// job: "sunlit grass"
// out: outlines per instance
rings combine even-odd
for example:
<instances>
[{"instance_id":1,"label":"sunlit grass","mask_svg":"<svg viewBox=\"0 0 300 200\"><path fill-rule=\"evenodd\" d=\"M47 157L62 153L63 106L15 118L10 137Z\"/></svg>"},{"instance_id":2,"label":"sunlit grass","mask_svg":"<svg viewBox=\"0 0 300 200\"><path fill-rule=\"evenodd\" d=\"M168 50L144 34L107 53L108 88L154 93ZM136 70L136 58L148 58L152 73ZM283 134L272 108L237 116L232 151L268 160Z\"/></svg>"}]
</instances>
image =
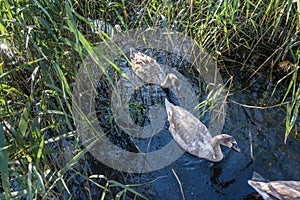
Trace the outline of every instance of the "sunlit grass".
<instances>
[{"instance_id":1,"label":"sunlit grass","mask_svg":"<svg viewBox=\"0 0 300 200\"><path fill-rule=\"evenodd\" d=\"M183 32L193 37L199 45L213 56L217 63L229 62L232 66L251 71L252 76L256 76L263 69L270 69L270 73L279 69L280 63L287 61L292 67L281 77L277 84L283 84L284 80L289 83L282 102L290 101L286 106L286 133L283 137L285 142L291 132L297 129L297 121L300 104L299 79L299 66L300 56L299 52L300 6L300 0L289 1L265 0L255 2L238 0L226 1L200 0L196 1L149 1L130 1L120 0L115 2L101 1L52 1L48 0L40 1L33 0L23 1L8 0L0 2L1 15L0 24L0 42L8 47L5 51L0 49L0 162L2 192L0 199L7 199L25 197L30 198L60 198L64 192L71 196L66 175L69 170L74 170L73 166L86 156L87 150L81 146L75 129L72 108L72 90L79 65L88 55L94 58L101 71L110 79L100 61L93 53L96 44L110 38L110 31L118 24L123 32L131 28L157 26L164 27ZM92 175L88 177L84 174L79 174L103 190L103 200L108 194L120 198L130 193L143 198L147 198L133 190L137 185L119 183L114 180L109 180L103 175ZM57 149L52 150L52 145L65 140L71 140L71 149L78 149L66 163L56 163L54 153L63 156ZM87 18L104 21L104 28L99 28ZM92 180L99 176L107 181L105 185L99 184ZM111 187L121 188L118 194L111 194ZM253 58L258 60L257 65L253 63ZM99 33L95 35L91 27ZM117 66L112 65L117 70Z\"/></svg>"}]
</instances>

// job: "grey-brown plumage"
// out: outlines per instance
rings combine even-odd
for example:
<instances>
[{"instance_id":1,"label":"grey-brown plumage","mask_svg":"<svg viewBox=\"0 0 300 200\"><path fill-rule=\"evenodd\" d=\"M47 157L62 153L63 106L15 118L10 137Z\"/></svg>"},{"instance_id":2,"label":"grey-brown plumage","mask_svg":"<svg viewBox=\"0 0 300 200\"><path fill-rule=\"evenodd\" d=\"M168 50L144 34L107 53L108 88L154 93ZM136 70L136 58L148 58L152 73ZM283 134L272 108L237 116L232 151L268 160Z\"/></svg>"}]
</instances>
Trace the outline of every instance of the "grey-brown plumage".
<instances>
[{"instance_id":1,"label":"grey-brown plumage","mask_svg":"<svg viewBox=\"0 0 300 200\"><path fill-rule=\"evenodd\" d=\"M135 48L130 48L130 53L131 67L133 72L142 80L147 83L157 84L160 85L165 88L174 87L174 88L179 96L180 96L180 81L176 75L172 73L166 74L160 64L154 59L140 52L136 52Z\"/></svg>"},{"instance_id":2,"label":"grey-brown plumage","mask_svg":"<svg viewBox=\"0 0 300 200\"><path fill-rule=\"evenodd\" d=\"M172 135L174 139L183 149L191 154L196 156L202 158L215 162L222 160L223 156L220 145L223 145L233 149L238 152L241 150L238 148L236 140L232 136L225 134L221 134L216 136L212 138L211 134L204 124L189 112L181 107L173 105L166 98L165 100L166 109L168 116L168 120L170 124L169 130Z\"/></svg>"},{"instance_id":3,"label":"grey-brown plumage","mask_svg":"<svg viewBox=\"0 0 300 200\"><path fill-rule=\"evenodd\" d=\"M299 200L300 198L300 181L271 181L269 182L252 180L248 180L248 184L252 187L262 196L264 200Z\"/></svg>"}]
</instances>

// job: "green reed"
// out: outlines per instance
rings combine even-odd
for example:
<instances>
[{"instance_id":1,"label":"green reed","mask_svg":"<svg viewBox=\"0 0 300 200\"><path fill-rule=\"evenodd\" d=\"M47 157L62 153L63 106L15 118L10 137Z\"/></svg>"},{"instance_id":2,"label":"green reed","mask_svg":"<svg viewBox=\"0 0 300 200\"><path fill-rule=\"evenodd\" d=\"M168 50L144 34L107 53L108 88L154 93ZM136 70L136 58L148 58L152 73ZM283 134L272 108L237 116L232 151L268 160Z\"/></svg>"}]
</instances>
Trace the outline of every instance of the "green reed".
<instances>
[{"instance_id":1,"label":"green reed","mask_svg":"<svg viewBox=\"0 0 300 200\"><path fill-rule=\"evenodd\" d=\"M258 75L261 70L279 71L281 63L286 62L291 66L276 85L284 84L282 80L287 80L288 86L282 101L282 106L286 106L286 127L285 142L292 130L296 130L300 96L298 75L299 63L299 55L300 1L277 0L245 1L238 0L216 1L208 0L180 1L128 1L122 0L114 1L82 1L72 0L68 1L32 0L5 0L0 2L1 15L0 24L0 41L8 46L7 50L0 49L0 159L1 185L4 191L0 196L1 199L7 199L25 197L29 199L40 198L60 198L64 190L71 196L68 186L68 180L65 174L70 170L75 172L90 182L103 190L102 200L108 195L112 195L111 188L116 187L120 189L115 198L124 198L129 193L143 198L147 198L133 189L139 185L122 184L108 179L103 175L93 175L88 177L75 170L73 166L86 156L87 150L81 146L75 129L72 107L72 91L78 69L78 63L83 62L87 55L94 56L93 51L97 43L109 38L108 30L118 24L123 31L133 28L159 26L183 32L193 37L200 46L211 54L215 60L222 68L226 68L226 62L235 67L251 71L252 76ZM78 151L65 164L56 163L53 154L64 155L58 150L50 146L65 139L72 140L71 146ZM94 24L88 21L88 16L92 19L101 19L106 27L98 30ZM101 185L92 180L98 176L106 180L105 185ZM105 71L100 61L95 59L99 69ZM97 29L100 34L95 34L91 31L91 27ZM259 60L259 64L253 65L253 59ZM288 98L290 103L284 105ZM113 66L120 71L117 66Z\"/></svg>"}]
</instances>

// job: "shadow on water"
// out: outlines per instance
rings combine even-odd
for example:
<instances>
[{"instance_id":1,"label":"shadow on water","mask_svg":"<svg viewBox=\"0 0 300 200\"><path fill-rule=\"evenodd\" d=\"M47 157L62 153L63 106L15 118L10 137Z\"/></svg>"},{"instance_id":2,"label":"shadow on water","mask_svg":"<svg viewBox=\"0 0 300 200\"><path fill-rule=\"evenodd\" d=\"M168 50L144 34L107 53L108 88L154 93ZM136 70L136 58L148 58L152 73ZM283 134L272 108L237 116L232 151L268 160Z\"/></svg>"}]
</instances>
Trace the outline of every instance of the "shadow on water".
<instances>
[{"instance_id":1,"label":"shadow on water","mask_svg":"<svg viewBox=\"0 0 300 200\"><path fill-rule=\"evenodd\" d=\"M233 87L231 88L223 133L231 135L237 140L241 153L237 153L227 148L222 148L225 157L220 163L213 163L185 153L177 160L168 166L156 171L140 174L129 174L116 171L92 159L89 165L92 174L104 174L109 178L125 183L147 183L133 189L150 199L170 199L175 200L183 199L180 187L181 183L185 199L210 199L261 199L247 183L251 177L254 170L270 180L300 180L300 147L299 138L291 135L285 146L283 142L285 130L285 109L280 107L265 109L249 108L232 102L250 105L259 105L263 101L276 104L276 100L268 99L266 92L272 92L273 88L265 89L267 85L266 81L267 77L262 76L254 80L250 88L246 84L248 75L241 76L239 71L232 69L231 73L234 77ZM145 139L138 139L127 135L118 128L112 119L112 113L110 109L110 97L109 88L103 78L100 82L98 89L99 93L97 107L99 121L109 139L116 145L131 152L146 151L153 151L160 148L172 140L168 127L167 118L165 125L158 134L151 138ZM130 101L130 115L135 123L141 126L148 125L152 120L146 115L153 105L162 103L166 96L176 103L176 97L173 92L156 85L149 84L135 91ZM201 79L186 73L185 69L180 69L176 63L167 63L163 55L154 53L153 57L157 59L160 64L167 64L175 67L189 79L200 101L206 98L205 87L204 83L199 84ZM210 121L207 113L200 119L206 124ZM91 196L99 196L99 190L94 189ZM227 74L221 73L223 80L229 79ZM250 143L253 148L253 160L250 154ZM124 68L129 68L128 63ZM178 176L178 181L173 172Z\"/></svg>"}]
</instances>

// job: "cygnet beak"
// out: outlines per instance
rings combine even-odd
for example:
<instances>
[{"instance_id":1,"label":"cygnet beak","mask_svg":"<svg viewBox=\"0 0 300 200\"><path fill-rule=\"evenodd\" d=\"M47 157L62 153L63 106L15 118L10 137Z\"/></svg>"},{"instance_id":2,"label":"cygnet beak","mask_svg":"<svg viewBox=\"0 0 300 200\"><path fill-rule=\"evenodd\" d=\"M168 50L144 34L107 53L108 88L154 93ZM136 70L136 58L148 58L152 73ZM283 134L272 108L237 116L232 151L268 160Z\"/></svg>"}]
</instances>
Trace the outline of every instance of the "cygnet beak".
<instances>
[{"instance_id":1,"label":"cygnet beak","mask_svg":"<svg viewBox=\"0 0 300 200\"><path fill-rule=\"evenodd\" d=\"M236 143L232 143L232 145L231 149L235 150L236 152L240 152L240 150L237 145Z\"/></svg>"}]
</instances>

